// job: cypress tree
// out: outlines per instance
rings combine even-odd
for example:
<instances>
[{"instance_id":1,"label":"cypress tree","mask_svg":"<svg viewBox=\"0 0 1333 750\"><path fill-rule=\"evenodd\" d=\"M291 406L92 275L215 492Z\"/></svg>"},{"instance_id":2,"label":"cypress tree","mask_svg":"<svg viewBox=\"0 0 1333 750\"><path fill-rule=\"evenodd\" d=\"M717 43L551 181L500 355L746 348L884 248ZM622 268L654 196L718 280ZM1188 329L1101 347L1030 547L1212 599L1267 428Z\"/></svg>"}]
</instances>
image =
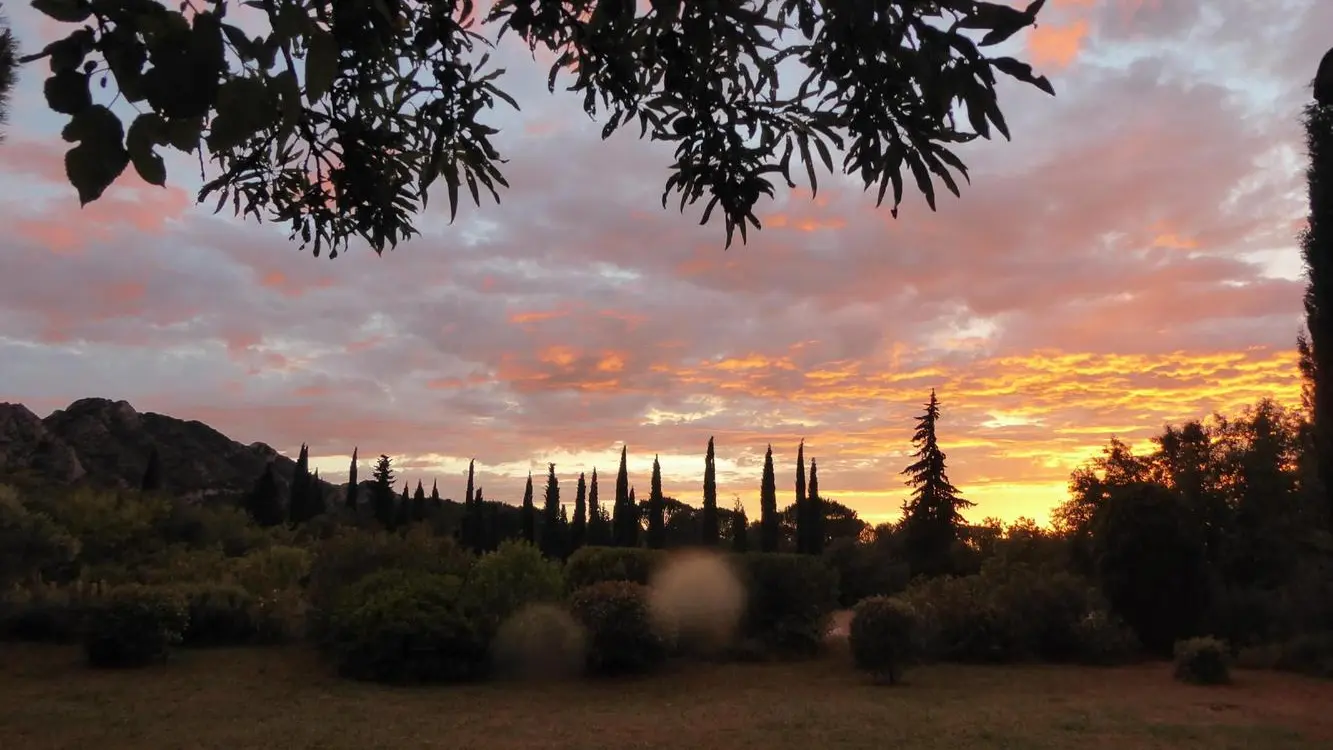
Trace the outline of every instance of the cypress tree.
<instances>
[{"instance_id":1,"label":"cypress tree","mask_svg":"<svg viewBox=\"0 0 1333 750\"><path fill-rule=\"evenodd\" d=\"M561 509L559 485L555 472L555 464L551 462L548 466L548 475L543 512L543 526L541 538L541 547L543 554L553 559L563 557L564 551L564 541L561 537L560 514Z\"/></svg>"},{"instance_id":2,"label":"cypress tree","mask_svg":"<svg viewBox=\"0 0 1333 750\"><path fill-rule=\"evenodd\" d=\"M477 551L490 551L496 549L499 543L495 508L486 506L484 499L483 488L478 484L474 498L474 509L476 516L476 537Z\"/></svg>"},{"instance_id":3,"label":"cypress tree","mask_svg":"<svg viewBox=\"0 0 1333 750\"><path fill-rule=\"evenodd\" d=\"M795 485L795 490L797 553L811 553L812 544L811 540L812 522L807 495L806 477L804 463L804 446L802 438L798 446L798 450Z\"/></svg>"},{"instance_id":4,"label":"cypress tree","mask_svg":"<svg viewBox=\"0 0 1333 750\"><path fill-rule=\"evenodd\" d=\"M309 481L307 488L307 494L306 509L307 521L325 513L327 509L318 469L316 468Z\"/></svg>"},{"instance_id":5,"label":"cypress tree","mask_svg":"<svg viewBox=\"0 0 1333 750\"><path fill-rule=\"evenodd\" d=\"M660 462L658 456L655 456L653 464L648 512L647 546L652 549L660 549L664 547L665 539L665 503L662 491Z\"/></svg>"},{"instance_id":6,"label":"cypress tree","mask_svg":"<svg viewBox=\"0 0 1333 750\"><path fill-rule=\"evenodd\" d=\"M578 549L587 544L588 528L588 513L586 496L587 490L584 473L580 473L576 489L575 507L574 516L570 531L569 550L571 552Z\"/></svg>"},{"instance_id":7,"label":"cypress tree","mask_svg":"<svg viewBox=\"0 0 1333 750\"><path fill-rule=\"evenodd\" d=\"M946 471L946 455L938 446L936 426L940 415L939 402L933 389L925 413L916 419L917 425L912 441L917 448L916 460L901 472L908 477L906 484L914 489L906 505L903 526L904 548L912 574L937 575L952 572L951 551L964 523L959 509L974 505L960 497L957 489L949 482Z\"/></svg>"},{"instance_id":8,"label":"cypress tree","mask_svg":"<svg viewBox=\"0 0 1333 750\"><path fill-rule=\"evenodd\" d=\"M1333 529L1333 74L1330 64L1333 54L1325 54L1314 82L1314 100L1305 108L1303 120L1309 162L1306 174L1309 206L1308 225L1299 237L1307 280L1304 298L1306 336L1301 337L1298 342L1311 412L1311 433L1316 481L1315 496L1325 521Z\"/></svg>"},{"instance_id":9,"label":"cypress tree","mask_svg":"<svg viewBox=\"0 0 1333 750\"><path fill-rule=\"evenodd\" d=\"M536 544L535 520L535 509L533 505L533 487L531 471L528 476L521 511L521 524L523 539L529 543Z\"/></svg>"},{"instance_id":10,"label":"cypress tree","mask_svg":"<svg viewBox=\"0 0 1333 750\"><path fill-rule=\"evenodd\" d=\"M745 554L748 550L748 519L744 508L738 497L734 502L731 527L731 533L732 551Z\"/></svg>"},{"instance_id":11,"label":"cypress tree","mask_svg":"<svg viewBox=\"0 0 1333 750\"><path fill-rule=\"evenodd\" d=\"M628 500L626 504L628 509L627 516L630 521L626 524L628 528L627 546L636 548L639 546L642 529L641 519L642 513L637 500L635 487L631 485L629 493Z\"/></svg>"},{"instance_id":12,"label":"cypress tree","mask_svg":"<svg viewBox=\"0 0 1333 750\"><path fill-rule=\"evenodd\" d=\"M349 468L349 482L347 487L345 504L347 509L354 515L358 508L358 501L359 497L357 447L354 447L354 451L351 460Z\"/></svg>"},{"instance_id":13,"label":"cypress tree","mask_svg":"<svg viewBox=\"0 0 1333 750\"><path fill-rule=\"evenodd\" d=\"M434 479L430 497L431 507L438 510L442 505L442 501L438 491L438 479Z\"/></svg>"},{"instance_id":14,"label":"cypress tree","mask_svg":"<svg viewBox=\"0 0 1333 750\"><path fill-rule=\"evenodd\" d=\"M588 544L592 546L607 545L611 542L610 524L605 510L599 502L598 489L598 477L596 468L594 467L590 481L588 499Z\"/></svg>"},{"instance_id":15,"label":"cypress tree","mask_svg":"<svg viewBox=\"0 0 1333 750\"><path fill-rule=\"evenodd\" d=\"M808 531L806 536L807 548L807 553L815 555L822 554L824 543L824 512L823 501L819 493L816 462L813 457L810 463L808 497L806 502L807 510L806 516Z\"/></svg>"},{"instance_id":16,"label":"cypress tree","mask_svg":"<svg viewBox=\"0 0 1333 750\"><path fill-rule=\"evenodd\" d=\"M391 458L382 454L379 458L373 473L372 504L375 519L386 529L391 528L393 524L394 512L394 496L393 487L395 479Z\"/></svg>"},{"instance_id":17,"label":"cypress tree","mask_svg":"<svg viewBox=\"0 0 1333 750\"><path fill-rule=\"evenodd\" d=\"M281 524L284 518L279 489L271 460L263 471L245 500L244 508L249 516L261 527L272 527Z\"/></svg>"},{"instance_id":18,"label":"cypress tree","mask_svg":"<svg viewBox=\"0 0 1333 750\"><path fill-rule=\"evenodd\" d=\"M766 454L761 483L761 495L760 499L761 511L760 543L762 552L777 552L781 533L779 521L776 494L776 488L771 445L769 445Z\"/></svg>"},{"instance_id":19,"label":"cypress tree","mask_svg":"<svg viewBox=\"0 0 1333 750\"><path fill-rule=\"evenodd\" d=\"M290 524L295 525L302 523L309 518L308 503L307 499L309 483L308 452L308 447L304 442L300 449L289 490L288 511L288 520Z\"/></svg>"},{"instance_id":20,"label":"cypress tree","mask_svg":"<svg viewBox=\"0 0 1333 750\"><path fill-rule=\"evenodd\" d=\"M464 547L475 551L480 548L481 524L479 509L475 507L473 501L474 495L475 459L470 459L463 503L463 512L461 524L461 541Z\"/></svg>"},{"instance_id":21,"label":"cypress tree","mask_svg":"<svg viewBox=\"0 0 1333 750\"><path fill-rule=\"evenodd\" d=\"M141 491L145 493L152 493L159 492L162 488L161 461L157 445L152 444L144 473L141 478Z\"/></svg>"},{"instance_id":22,"label":"cypress tree","mask_svg":"<svg viewBox=\"0 0 1333 750\"><path fill-rule=\"evenodd\" d=\"M706 547L716 547L719 542L719 524L715 464L714 439L710 436L708 443L705 459L703 490L703 502L701 516L701 542Z\"/></svg>"},{"instance_id":23,"label":"cypress tree","mask_svg":"<svg viewBox=\"0 0 1333 750\"><path fill-rule=\"evenodd\" d=\"M627 468L627 446L622 446L622 450L615 490L615 500L612 516L613 545L624 547L632 547L637 546L638 527L637 508L632 507Z\"/></svg>"},{"instance_id":24,"label":"cypress tree","mask_svg":"<svg viewBox=\"0 0 1333 750\"><path fill-rule=\"evenodd\" d=\"M561 504L559 508L557 523L559 546L558 556L562 560L567 559L570 550L569 546L570 524L565 505Z\"/></svg>"},{"instance_id":25,"label":"cypress tree","mask_svg":"<svg viewBox=\"0 0 1333 750\"><path fill-rule=\"evenodd\" d=\"M409 483L405 479L403 490L396 507L396 511L393 526L395 529L408 527L411 523L411 515L409 491Z\"/></svg>"},{"instance_id":26,"label":"cypress tree","mask_svg":"<svg viewBox=\"0 0 1333 750\"><path fill-rule=\"evenodd\" d=\"M422 482L419 480L413 496L412 514L412 521L420 521L425 520L426 496Z\"/></svg>"}]
</instances>

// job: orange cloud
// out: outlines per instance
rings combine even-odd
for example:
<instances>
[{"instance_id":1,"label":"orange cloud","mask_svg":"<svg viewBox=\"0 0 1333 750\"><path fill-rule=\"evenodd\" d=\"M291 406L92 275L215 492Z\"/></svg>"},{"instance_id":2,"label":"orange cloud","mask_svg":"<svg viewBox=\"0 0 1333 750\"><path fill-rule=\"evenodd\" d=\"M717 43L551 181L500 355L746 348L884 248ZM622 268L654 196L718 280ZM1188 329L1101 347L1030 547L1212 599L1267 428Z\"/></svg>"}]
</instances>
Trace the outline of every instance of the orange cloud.
<instances>
[{"instance_id":1,"label":"orange cloud","mask_svg":"<svg viewBox=\"0 0 1333 750\"><path fill-rule=\"evenodd\" d=\"M1088 32L1088 21L1080 19L1064 25L1040 24L1032 30L1028 38L1028 46L1032 64L1038 68L1045 67L1064 68L1069 66L1079 55Z\"/></svg>"}]
</instances>

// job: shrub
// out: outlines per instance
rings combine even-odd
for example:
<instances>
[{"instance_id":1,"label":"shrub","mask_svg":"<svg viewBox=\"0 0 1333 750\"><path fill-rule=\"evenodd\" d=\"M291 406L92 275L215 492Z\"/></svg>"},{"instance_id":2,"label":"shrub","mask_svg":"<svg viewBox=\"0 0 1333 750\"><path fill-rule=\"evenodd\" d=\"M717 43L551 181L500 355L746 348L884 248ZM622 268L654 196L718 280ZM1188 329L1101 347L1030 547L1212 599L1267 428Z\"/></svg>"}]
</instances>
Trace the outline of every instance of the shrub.
<instances>
[{"instance_id":1,"label":"shrub","mask_svg":"<svg viewBox=\"0 0 1333 750\"><path fill-rule=\"evenodd\" d=\"M189 622L183 634L183 645L191 647L225 646L246 644L254 640L258 631L254 617L254 597L244 589L236 585L220 584L195 584L178 588L186 599L189 612Z\"/></svg>"},{"instance_id":2,"label":"shrub","mask_svg":"<svg viewBox=\"0 0 1333 750\"><path fill-rule=\"evenodd\" d=\"M580 589L571 596L571 611L588 633L588 669L595 674L621 674L645 672L662 662L672 640L656 626L651 617L648 590L644 585L625 581L604 581Z\"/></svg>"},{"instance_id":3,"label":"shrub","mask_svg":"<svg viewBox=\"0 0 1333 750\"><path fill-rule=\"evenodd\" d=\"M0 587L31 578L43 572L64 566L74 560L80 549L78 541L48 515L31 509L21 502L17 492L9 486L0 485Z\"/></svg>"},{"instance_id":4,"label":"shrub","mask_svg":"<svg viewBox=\"0 0 1333 750\"><path fill-rule=\"evenodd\" d=\"M229 577L252 594L261 597L300 586L310 573L313 557L310 550L293 546L275 545L265 549L255 550L229 561Z\"/></svg>"},{"instance_id":5,"label":"shrub","mask_svg":"<svg viewBox=\"0 0 1333 750\"><path fill-rule=\"evenodd\" d=\"M507 677L550 679L574 676L582 672L587 658L587 637L584 629L565 607L549 604L534 604L522 608L502 622L492 642L492 662L498 673Z\"/></svg>"},{"instance_id":6,"label":"shrub","mask_svg":"<svg viewBox=\"0 0 1333 750\"><path fill-rule=\"evenodd\" d=\"M663 551L634 548L606 547L583 547L574 552L565 563L565 576L568 590L573 591L595 584L610 581L627 581L644 585L649 583L652 575L663 556Z\"/></svg>"},{"instance_id":7,"label":"shrub","mask_svg":"<svg viewBox=\"0 0 1333 750\"><path fill-rule=\"evenodd\" d=\"M856 666L895 685L901 679L902 671L914 656L917 618L915 610L904 601L884 596L865 598L854 608L849 635L849 643Z\"/></svg>"},{"instance_id":8,"label":"shrub","mask_svg":"<svg viewBox=\"0 0 1333 750\"><path fill-rule=\"evenodd\" d=\"M89 609L101 596L103 586L76 581L66 586L39 583L26 587L15 587L0 597L0 638L39 642L77 642L83 631Z\"/></svg>"},{"instance_id":9,"label":"shrub","mask_svg":"<svg viewBox=\"0 0 1333 750\"><path fill-rule=\"evenodd\" d=\"M84 645L89 664L98 667L134 667L167 660L171 647L179 643L188 625L189 612L186 599L180 592L169 588L131 584L113 589L90 611Z\"/></svg>"},{"instance_id":10,"label":"shrub","mask_svg":"<svg viewBox=\"0 0 1333 750\"><path fill-rule=\"evenodd\" d=\"M744 635L766 653L774 655L813 655L823 647L831 614L838 602L838 582L836 573L819 557L781 553L751 553L741 556L742 576L747 592L747 604L743 628Z\"/></svg>"},{"instance_id":11,"label":"shrub","mask_svg":"<svg viewBox=\"0 0 1333 750\"><path fill-rule=\"evenodd\" d=\"M1280 670L1298 673L1316 677L1328 678L1333 677L1333 633L1322 632L1303 634L1293 637L1280 645L1273 667Z\"/></svg>"},{"instance_id":12,"label":"shrub","mask_svg":"<svg viewBox=\"0 0 1333 750\"><path fill-rule=\"evenodd\" d=\"M1140 645L1134 633L1117 618L1104 610L1098 609L1086 614L1079 622L1075 630L1075 636L1078 644L1076 659L1080 663L1096 665L1110 665L1126 663L1134 658L1140 650Z\"/></svg>"},{"instance_id":13,"label":"shrub","mask_svg":"<svg viewBox=\"0 0 1333 750\"><path fill-rule=\"evenodd\" d=\"M1179 641L1174 646L1174 675L1176 679L1186 682L1205 685L1223 684L1229 682L1228 646L1222 641L1208 635Z\"/></svg>"},{"instance_id":14,"label":"shrub","mask_svg":"<svg viewBox=\"0 0 1333 750\"><path fill-rule=\"evenodd\" d=\"M307 616L309 607L303 591L294 587L270 591L253 597L250 606L250 615L255 627L255 641L262 644L284 644L304 638L307 633Z\"/></svg>"},{"instance_id":15,"label":"shrub","mask_svg":"<svg viewBox=\"0 0 1333 750\"><path fill-rule=\"evenodd\" d=\"M902 597L920 614L924 654L933 659L971 663L995 663L1015 660L1020 652L1022 639L1016 626L990 594L985 580L979 575L957 578L922 579L912 585Z\"/></svg>"},{"instance_id":16,"label":"shrub","mask_svg":"<svg viewBox=\"0 0 1333 750\"><path fill-rule=\"evenodd\" d=\"M526 605L560 601L564 592L564 577L559 563L546 559L536 547L524 541L511 540L501 544L498 549L483 556L474 564L466 580L464 594L467 606L478 617L478 623L486 634L493 634L502 622Z\"/></svg>"},{"instance_id":17,"label":"shrub","mask_svg":"<svg viewBox=\"0 0 1333 750\"><path fill-rule=\"evenodd\" d=\"M395 683L460 681L479 676L487 665L484 637L459 604L461 581L455 576L410 570L389 570L367 576L341 593L329 614L326 647L331 651L340 674L351 678Z\"/></svg>"}]
</instances>

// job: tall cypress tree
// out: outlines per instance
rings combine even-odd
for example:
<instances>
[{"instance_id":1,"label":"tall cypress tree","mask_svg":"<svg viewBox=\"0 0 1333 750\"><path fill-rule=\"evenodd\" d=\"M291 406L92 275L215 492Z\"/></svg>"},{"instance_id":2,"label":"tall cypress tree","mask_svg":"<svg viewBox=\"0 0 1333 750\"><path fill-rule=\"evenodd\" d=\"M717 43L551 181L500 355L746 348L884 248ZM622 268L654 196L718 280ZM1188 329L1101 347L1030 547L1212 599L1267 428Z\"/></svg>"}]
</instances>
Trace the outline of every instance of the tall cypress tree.
<instances>
[{"instance_id":1,"label":"tall cypress tree","mask_svg":"<svg viewBox=\"0 0 1333 750\"><path fill-rule=\"evenodd\" d=\"M310 480L308 461L308 445L302 443L291 482L288 506L288 519L290 524L294 525L302 523L309 518L308 495Z\"/></svg>"},{"instance_id":2,"label":"tall cypress tree","mask_svg":"<svg viewBox=\"0 0 1333 750\"><path fill-rule=\"evenodd\" d=\"M244 508L257 525L271 527L281 524L284 519L284 511L282 507L278 483L274 471L273 463L270 461L246 498Z\"/></svg>"},{"instance_id":3,"label":"tall cypress tree","mask_svg":"<svg viewBox=\"0 0 1333 750\"><path fill-rule=\"evenodd\" d=\"M642 513L636 498L635 487L631 485L626 505L629 521L626 525L628 529L627 544L623 546L638 547L642 530L641 521Z\"/></svg>"},{"instance_id":4,"label":"tall cypress tree","mask_svg":"<svg viewBox=\"0 0 1333 750\"><path fill-rule=\"evenodd\" d=\"M647 546L651 549L660 549L664 547L665 541L665 502L662 490L660 462L658 456L655 456L653 464L648 507L648 517Z\"/></svg>"},{"instance_id":5,"label":"tall cypress tree","mask_svg":"<svg viewBox=\"0 0 1333 750\"><path fill-rule=\"evenodd\" d=\"M615 503L613 507L612 520L614 545L624 547L637 546L638 527L637 516L637 508L632 507L629 492L629 485L627 467L627 446L623 446L615 488Z\"/></svg>"},{"instance_id":6,"label":"tall cypress tree","mask_svg":"<svg viewBox=\"0 0 1333 750\"><path fill-rule=\"evenodd\" d=\"M815 555L822 554L825 539L824 524L824 504L819 492L816 461L813 457L810 463L808 495L806 502L806 515L808 530L806 537L807 547L807 553Z\"/></svg>"},{"instance_id":7,"label":"tall cypress tree","mask_svg":"<svg viewBox=\"0 0 1333 750\"><path fill-rule=\"evenodd\" d=\"M395 482L394 472L392 468L392 460L386 455L382 454L379 458L373 473L372 503L375 518L385 529L392 528L394 517L394 495L393 486Z\"/></svg>"},{"instance_id":8,"label":"tall cypress tree","mask_svg":"<svg viewBox=\"0 0 1333 750\"><path fill-rule=\"evenodd\" d=\"M482 486L478 485L476 489L474 500L474 509L477 517L476 526L476 535L477 552L496 550L499 544L496 513L496 508L486 505L484 498Z\"/></svg>"},{"instance_id":9,"label":"tall cypress tree","mask_svg":"<svg viewBox=\"0 0 1333 750\"><path fill-rule=\"evenodd\" d=\"M323 514L327 511L326 503L323 492L323 486L319 476L319 471L316 467L308 483L306 507L307 521Z\"/></svg>"},{"instance_id":10,"label":"tall cypress tree","mask_svg":"<svg viewBox=\"0 0 1333 750\"><path fill-rule=\"evenodd\" d=\"M141 478L141 491L145 493L152 493L159 492L162 488L162 474L160 454L156 444L152 444L144 473Z\"/></svg>"},{"instance_id":11,"label":"tall cypress tree","mask_svg":"<svg viewBox=\"0 0 1333 750\"><path fill-rule=\"evenodd\" d=\"M738 497L734 504L730 532L732 551L739 553L744 553L748 551L748 520L744 507Z\"/></svg>"},{"instance_id":12,"label":"tall cypress tree","mask_svg":"<svg viewBox=\"0 0 1333 750\"><path fill-rule=\"evenodd\" d=\"M811 521L809 509L804 462L804 444L802 439L798 446L795 488L796 524L797 549L798 553L806 554L811 552Z\"/></svg>"},{"instance_id":13,"label":"tall cypress tree","mask_svg":"<svg viewBox=\"0 0 1333 750\"><path fill-rule=\"evenodd\" d=\"M607 545L611 543L611 531L605 509L599 502L598 479L597 471L594 466L590 481L588 499L588 544L592 546Z\"/></svg>"},{"instance_id":14,"label":"tall cypress tree","mask_svg":"<svg viewBox=\"0 0 1333 750\"><path fill-rule=\"evenodd\" d=\"M937 434L940 406L933 388L924 414L916 419L917 425L912 441L918 450L914 455L916 460L901 472L908 477L906 484L914 489L910 499L905 505L904 548L912 574L937 575L952 572L951 551L964 523L960 510L974 504L961 498L958 490L949 481L946 471L946 455L939 447Z\"/></svg>"},{"instance_id":15,"label":"tall cypress tree","mask_svg":"<svg viewBox=\"0 0 1333 750\"><path fill-rule=\"evenodd\" d=\"M431 507L437 510L442 506L442 501L438 491L438 479L434 479L430 496Z\"/></svg>"},{"instance_id":16,"label":"tall cypress tree","mask_svg":"<svg viewBox=\"0 0 1333 750\"><path fill-rule=\"evenodd\" d=\"M413 500L411 516L412 522L425 520L426 496L422 482L419 480L413 495Z\"/></svg>"},{"instance_id":17,"label":"tall cypress tree","mask_svg":"<svg viewBox=\"0 0 1333 750\"><path fill-rule=\"evenodd\" d=\"M575 507L574 516L570 531L569 550L571 552L578 549L587 544L587 535L588 529L587 488L584 474L580 473L576 489Z\"/></svg>"},{"instance_id":18,"label":"tall cypress tree","mask_svg":"<svg viewBox=\"0 0 1333 750\"><path fill-rule=\"evenodd\" d=\"M354 515L358 508L359 493L358 476L358 463L357 454L358 448L354 446L354 450L349 467L349 480L346 494L345 507Z\"/></svg>"},{"instance_id":19,"label":"tall cypress tree","mask_svg":"<svg viewBox=\"0 0 1333 750\"><path fill-rule=\"evenodd\" d=\"M701 543L707 547L714 547L718 545L719 539L719 526L715 464L714 439L710 436L706 452L703 487L703 503L701 517Z\"/></svg>"},{"instance_id":20,"label":"tall cypress tree","mask_svg":"<svg viewBox=\"0 0 1333 750\"><path fill-rule=\"evenodd\" d=\"M475 459L470 459L463 505L463 512L461 524L461 541L464 547L475 550L480 549L480 514L473 501L474 495Z\"/></svg>"},{"instance_id":21,"label":"tall cypress tree","mask_svg":"<svg viewBox=\"0 0 1333 750\"><path fill-rule=\"evenodd\" d=\"M1315 100L1305 108L1303 121L1309 158L1307 178L1309 212L1308 225L1300 238L1307 283L1304 298L1306 336L1299 340L1302 369L1306 379L1311 415L1311 430L1318 501L1328 524L1333 528L1333 64L1333 50L1322 61L1314 83Z\"/></svg>"},{"instance_id":22,"label":"tall cypress tree","mask_svg":"<svg viewBox=\"0 0 1333 750\"><path fill-rule=\"evenodd\" d=\"M761 508L760 531L761 552L777 552L781 533L778 512L776 494L776 486L771 445L769 445L766 453L761 482L761 491L760 504Z\"/></svg>"},{"instance_id":23,"label":"tall cypress tree","mask_svg":"<svg viewBox=\"0 0 1333 750\"><path fill-rule=\"evenodd\" d=\"M528 476L520 514L523 539L529 543L536 545L535 516L535 509L533 503L533 485L531 471Z\"/></svg>"},{"instance_id":24,"label":"tall cypress tree","mask_svg":"<svg viewBox=\"0 0 1333 750\"><path fill-rule=\"evenodd\" d=\"M564 557L564 541L561 534L560 515L561 506L559 484L555 472L555 464L551 462L548 466L548 475L543 512L543 526L541 538L541 549L544 554L553 559Z\"/></svg>"}]
</instances>

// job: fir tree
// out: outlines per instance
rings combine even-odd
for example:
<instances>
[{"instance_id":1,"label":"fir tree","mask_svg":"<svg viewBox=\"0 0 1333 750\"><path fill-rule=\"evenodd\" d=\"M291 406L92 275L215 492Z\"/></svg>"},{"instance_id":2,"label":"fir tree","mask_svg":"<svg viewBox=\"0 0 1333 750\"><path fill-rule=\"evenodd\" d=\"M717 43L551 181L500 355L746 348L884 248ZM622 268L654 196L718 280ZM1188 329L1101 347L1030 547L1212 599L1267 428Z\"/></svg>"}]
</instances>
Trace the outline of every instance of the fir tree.
<instances>
[{"instance_id":1,"label":"fir tree","mask_svg":"<svg viewBox=\"0 0 1333 750\"><path fill-rule=\"evenodd\" d=\"M561 507L559 485L555 472L555 464L551 462L548 466L548 479L546 488L543 512L543 526L541 538L541 547L543 554L553 559L560 558L564 555L564 542L562 538L559 518Z\"/></svg>"},{"instance_id":2,"label":"fir tree","mask_svg":"<svg viewBox=\"0 0 1333 750\"><path fill-rule=\"evenodd\" d=\"M737 497L733 507L732 521L730 532L733 551L739 553L748 553L748 520L745 509Z\"/></svg>"},{"instance_id":3,"label":"fir tree","mask_svg":"<svg viewBox=\"0 0 1333 750\"><path fill-rule=\"evenodd\" d=\"M141 478L141 491L145 493L155 493L162 490L162 477L161 460L157 446L154 443L151 447L145 470Z\"/></svg>"},{"instance_id":4,"label":"fir tree","mask_svg":"<svg viewBox=\"0 0 1333 750\"><path fill-rule=\"evenodd\" d=\"M810 517L804 461L804 443L802 438L798 446L795 489L796 525L796 540L798 553L807 554L811 552L811 529L812 521Z\"/></svg>"},{"instance_id":5,"label":"fir tree","mask_svg":"<svg viewBox=\"0 0 1333 750\"><path fill-rule=\"evenodd\" d=\"M307 502L309 484L308 445L302 443L289 489L288 510L288 522L294 526L304 522L309 518L308 501Z\"/></svg>"},{"instance_id":6,"label":"fir tree","mask_svg":"<svg viewBox=\"0 0 1333 750\"><path fill-rule=\"evenodd\" d=\"M394 529L400 529L408 527L411 523L411 512L408 482L409 481L405 480L401 497L398 499L393 526Z\"/></svg>"},{"instance_id":7,"label":"fir tree","mask_svg":"<svg viewBox=\"0 0 1333 750\"><path fill-rule=\"evenodd\" d=\"M272 462L270 461L245 499L244 508L249 516L261 527L272 527L281 524L284 519L284 512L281 503L279 487Z\"/></svg>"},{"instance_id":8,"label":"fir tree","mask_svg":"<svg viewBox=\"0 0 1333 750\"><path fill-rule=\"evenodd\" d=\"M824 502L819 493L816 462L813 457L810 463L808 496L806 502L806 516L808 531L806 538L807 544L807 553L815 555L822 554L824 546Z\"/></svg>"},{"instance_id":9,"label":"fir tree","mask_svg":"<svg viewBox=\"0 0 1333 750\"><path fill-rule=\"evenodd\" d=\"M714 440L710 435L706 452L703 487L703 503L701 515L701 542L706 547L716 547L719 542L719 525L715 463Z\"/></svg>"},{"instance_id":10,"label":"fir tree","mask_svg":"<svg viewBox=\"0 0 1333 750\"><path fill-rule=\"evenodd\" d=\"M535 509L533 503L533 485L531 471L528 476L521 511L521 526L523 539L532 544L536 544L535 517Z\"/></svg>"},{"instance_id":11,"label":"fir tree","mask_svg":"<svg viewBox=\"0 0 1333 750\"><path fill-rule=\"evenodd\" d=\"M613 507L612 519L613 545L623 547L637 547L638 527L638 512L630 497L627 467L627 446L622 446L622 453L616 483L615 503Z\"/></svg>"},{"instance_id":12,"label":"fir tree","mask_svg":"<svg viewBox=\"0 0 1333 750\"><path fill-rule=\"evenodd\" d=\"M580 473L576 489L575 507L574 516L570 531L570 538L569 551L572 552L587 544L588 534L588 527L587 488L584 474Z\"/></svg>"},{"instance_id":13,"label":"fir tree","mask_svg":"<svg viewBox=\"0 0 1333 750\"><path fill-rule=\"evenodd\" d=\"M766 453L761 482L761 488L760 507L761 511L760 542L762 552L778 552L781 533L776 494L776 486L771 445L769 445Z\"/></svg>"},{"instance_id":14,"label":"fir tree","mask_svg":"<svg viewBox=\"0 0 1333 750\"><path fill-rule=\"evenodd\" d=\"M357 513L359 496L357 446L354 450L349 469L349 480L346 495L345 506L353 514Z\"/></svg>"},{"instance_id":15,"label":"fir tree","mask_svg":"<svg viewBox=\"0 0 1333 750\"><path fill-rule=\"evenodd\" d=\"M423 521L426 516L426 496L422 482L419 480L413 495L413 500L411 516L412 521Z\"/></svg>"},{"instance_id":16,"label":"fir tree","mask_svg":"<svg viewBox=\"0 0 1333 750\"><path fill-rule=\"evenodd\" d=\"M392 527L394 518L394 490L395 478L391 459L386 455L381 454L373 471L372 504L375 519L386 529Z\"/></svg>"},{"instance_id":17,"label":"fir tree","mask_svg":"<svg viewBox=\"0 0 1333 750\"><path fill-rule=\"evenodd\" d=\"M952 572L951 553L954 542L959 539L964 520L959 511L974 504L961 498L956 488L949 482L946 471L946 454L939 448L936 429L940 413L939 402L933 389L925 413L916 419L917 426L911 443L917 447L916 460L901 473L908 477L906 484L914 489L910 499L905 505L903 527L904 549L912 574L937 575Z\"/></svg>"},{"instance_id":18,"label":"fir tree","mask_svg":"<svg viewBox=\"0 0 1333 750\"><path fill-rule=\"evenodd\" d=\"M599 502L598 489L598 477L596 467L593 468L588 493L588 545L593 546L608 545L611 541L611 525L605 509Z\"/></svg>"},{"instance_id":19,"label":"fir tree","mask_svg":"<svg viewBox=\"0 0 1333 750\"><path fill-rule=\"evenodd\" d=\"M652 549L660 549L664 547L665 541L665 504L661 484L661 472L659 458L655 456L653 464L648 512L647 546Z\"/></svg>"},{"instance_id":20,"label":"fir tree","mask_svg":"<svg viewBox=\"0 0 1333 750\"><path fill-rule=\"evenodd\" d=\"M1333 96L1329 93L1333 83L1326 65L1330 57L1326 55L1315 81L1316 100L1306 107L1303 120L1309 163L1307 169L1308 225L1300 237L1307 285L1304 296L1305 334L1298 342L1311 420L1310 433L1314 456L1313 466L1316 482L1312 492L1328 526L1333 529Z\"/></svg>"}]
</instances>

